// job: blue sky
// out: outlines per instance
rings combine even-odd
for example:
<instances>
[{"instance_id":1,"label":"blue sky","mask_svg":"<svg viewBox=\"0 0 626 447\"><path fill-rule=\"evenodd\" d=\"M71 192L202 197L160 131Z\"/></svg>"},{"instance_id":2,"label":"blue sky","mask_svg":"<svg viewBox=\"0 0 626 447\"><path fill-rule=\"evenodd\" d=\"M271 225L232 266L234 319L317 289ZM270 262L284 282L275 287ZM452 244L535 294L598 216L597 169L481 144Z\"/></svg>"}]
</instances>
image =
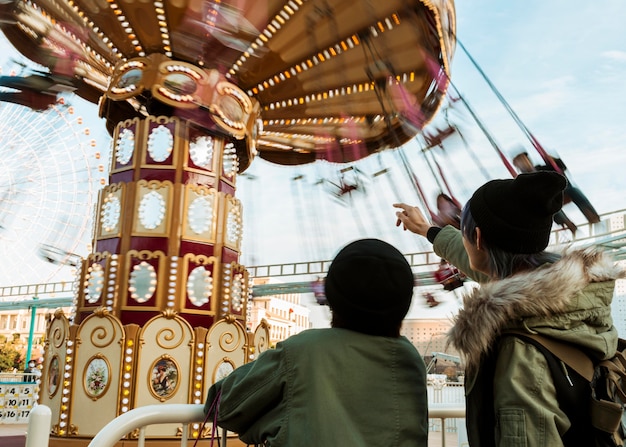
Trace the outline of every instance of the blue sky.
<instances>
[{"instance_id":1,"label":"blue sky","mask_svg":"<svg viewBox=\"0 0 626 447\"><path fill-rule=\"evenodd\" d=\"M626 154L624 150L623 121L626 116L626 28L622 25L626 14L626 3L621 0L602 0L594 3L577 0L525 1L463 0L456 3L458 38L520 117L545 148L560 155L569 167L570 179L585 192L600 213L626 209ZM408 182L395 150L355 163L366 192L354 194L349 204L333 199L331 182L337 182L341 166L322 163L300 167L278 167L257 159L239 181L238 194L244 205L244 244L241 261L246 265L329 259L345 243L361 237L377 237L389 241L405 252L428 250L429 244L394 227L393 201L418 202L415 189ZM460 109L450 113L451 120L461 128L471 147L479 156L483 171L469 156L468 150L458 138L453 138L437 156L455 193L462 202L468 199L474 189L488 179L510 176L485 137L466 111ZM503 149L510 150L520 143L534 151L464 53L458 48L452 64L452 80ZM409 143L404 150L432 205L438 188L415 144ZM102 147L108 144L95 107L83 105L79 108ZM564 209L576 222L584 220L572 204ZM2 49L2 65L6 68L6 52ZM389 169L387 174L373 176L383 168Z\"/></svg>"},{"instance_id":2,"label":"blue sky","mask_svg":"<svg viewBox=\"0 0 626 447\"><path fill-rule=\"evenodd\" d=\"M591 2L561 0L512 2L489 0L466 0L456 2L458 38L525 124L546 149L562 157L569 168L570 180L582 189L601 214L626 208L626 154L624 150L623 121L626 116L626 30L623 25L626 3L618 0ZM391 168L393 182L377 178L371 181L366 195L355 196L352 207L339 206L335 201L320 196L319 188L313 185L319 177L336 178L340 167L326 164L296 168L273 167L258 159L248 172L259 177L253 181L243 178L239 184L239 194L243 201L246 230L244 260L249 264L327 259L344 243L360 237L380 237L398 246L407 253L429 247L394 227L393 200L419 203L414 189L406 180L402 169L391 152L355 164L365 173L377 172L381 165ZM506 153L522 143L537 163L541 160L459 46L452 65L452 81ZM487 180L468 156L468 151L458 139L451 139L439 161L447 164L446 175L460 201L466 200L474 189ZM491 178L510 177L485 137L466 111L461 109L449 115L459 125ZM414 145L409 143L405 150L429 200L433 201L438 189ZM574 205L567 205L564 210L576 223L585 221ZM294 175L304 175L307 181L294 186Z\"/></svg>"}]
</instances>

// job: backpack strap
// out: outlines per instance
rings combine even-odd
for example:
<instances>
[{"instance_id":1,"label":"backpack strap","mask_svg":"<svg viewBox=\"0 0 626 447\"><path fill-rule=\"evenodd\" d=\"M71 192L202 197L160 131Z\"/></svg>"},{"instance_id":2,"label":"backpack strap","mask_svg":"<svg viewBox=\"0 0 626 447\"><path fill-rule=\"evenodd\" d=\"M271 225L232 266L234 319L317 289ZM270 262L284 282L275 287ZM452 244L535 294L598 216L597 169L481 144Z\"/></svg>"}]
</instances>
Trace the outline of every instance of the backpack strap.
<instances>
[{"instance_id":1,"label":"backpack strap","mask_svg":"<svg viewBox=\"0 0 626 447\"><path fill-rule=\"evenodd\" d=\"M512 335L525 337L533 340L540 344L558 358L588 381L592 382L594 371L594 365L591 359L580 349L570 344L548 337L523 331L514 330L506 331L502 334L504 336L508 334Z\"/></svg>"}]
</instances>

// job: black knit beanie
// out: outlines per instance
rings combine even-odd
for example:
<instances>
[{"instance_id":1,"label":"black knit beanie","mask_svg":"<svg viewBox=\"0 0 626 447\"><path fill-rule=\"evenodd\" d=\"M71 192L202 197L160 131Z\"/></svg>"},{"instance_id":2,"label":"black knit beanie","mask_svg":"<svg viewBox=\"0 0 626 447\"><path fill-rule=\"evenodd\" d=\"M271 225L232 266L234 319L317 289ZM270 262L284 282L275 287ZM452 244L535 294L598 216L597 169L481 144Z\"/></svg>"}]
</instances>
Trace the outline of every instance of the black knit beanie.
<instances>
[{"instance_id":1,"label":"black knit beanie","mask_svg":"<svg viewBox=\"0 0 626 447\"><path fill-rule=\"evenodd\" d=\"M531 254L543 251L548 246L552 223L553 215L559 211L563 204L563 191L567 184L566 178L556 172L542 171L517 175L516 179L494 180L488 182L476 190L469 202L470 212L485 239L486 243L511 253Z\"/></svg>"},{"instance_id":2,"label":"black knit beanie","mask_svg":"<svg viewBox=\"0 0 626 447\"><path fill-rule=\"evenodd\" d=\"M412 298L414 281L411 267L401 252L386 242L376 239L362 239L348 244L336 255L329 268L325 281L325 291L327 300L333 312L341 316L342 320L350 322L352 328L363 328L369 325L381 325L386 328L399 325L408 312Z\"/></svg>"}]
</instances>

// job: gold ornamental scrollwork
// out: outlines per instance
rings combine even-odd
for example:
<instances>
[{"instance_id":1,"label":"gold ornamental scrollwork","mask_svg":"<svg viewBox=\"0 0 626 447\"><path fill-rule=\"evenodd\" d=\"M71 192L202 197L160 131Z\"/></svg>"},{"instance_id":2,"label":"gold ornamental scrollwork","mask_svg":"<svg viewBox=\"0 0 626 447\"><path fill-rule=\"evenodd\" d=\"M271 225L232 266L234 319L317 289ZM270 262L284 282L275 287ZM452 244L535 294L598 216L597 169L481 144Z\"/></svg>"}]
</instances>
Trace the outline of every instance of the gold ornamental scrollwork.
<instances>
[{"instance_id":1,"label":"gold ornamental scrollwork","mask_svg":"<svg viewBox=\"0 0 626 447\"><path fill-rule=\"evenodd\" d=\"M110 345L114 342L115 333L115 329L111 323L111 321L107 319L102 319L102 322L107 322L109 326L107 329L104 325L101 325L94 327L90 334L90 340L93 345L98 348L103 348Z\"/></svg>"},{"instance_id":2,"label":"gold ornamental scrollwork","mask_svg":"<svg viewBox=\"0 0 626 447\"><path fill-rule=\"evenodd\" d=\"M93 314L99 317L104 317L110 314L109 310L106 307L102 306L94 310Z\"/></svg>"},{"instance_id":3,"label":"gold ornamental scrollwork","mask_svg":"<svg viewBox=\"0 0 626 447\"><path fill-rule=\"evenodd\" d=\"M162 315L167 319L173 319L178 315L178 311L175 310L170 308L168 308L162 311Z\"/></svg>"},{"instance_id":4,"label":"gold ornamental scrollwork","mask_svg":"<svg viewBox=\"0 0 626 447\"><path fill-rule=\"evenodd\" d=\"M185 341L184 334L184 329L179 320L175 319L171 319L177 323L177 328L170 327L162 329L158 331L155 338L157 344L160 348L168 350L177 348Z\"/></svg>"},{"instance_id":5,"label":"gold ornamental scrollwork","mask_svg":"<svg viewBox=\"0 0 626 447\"><path fill-rule=\"evenodd\" d=\"M258 355L259 354L270 348L270 344L269 335L270 326L266 319L262 319L255 331L253 338L254 349Z\"/></svg>"},{"instance_id":6,"label":"gold ornamental scrollwork","mask_svg":"<svg viewBox=\"0 0 626 447\"><path fill-rule=\"evenodd\" d=\"M221 334L219 338L219 348L225 352L233 352L237 349L241 347L242 339L239 333L240 332L236 330L236 326L233 326L233 330L228 331Z\"/></svg>"},{"instance_id":7,"label":"gold ornamental scrollwork","mask_svg":"<svg viewBox=\"0 0 626 447\"><path fill-rule=\"evenodd\" d=\"M67 332L66 334L65 325L61 324L55 324L52 328L49 339L51 343L54 348L60 348L64 345L66 338ZM59 323L59 320L55 320L55 322Z\"/></svg>"},{"instance_id":8,"label":"gold ornamental scrollwork","mask_svg":"<svg viewBox=\"0 0 626 447\"><path fill-rule=\"evenodd\" d=\"M66 429L62 427L58 424L56 424L51 428L51 432L53 435L62 436L77 436L79 433L78 427L72 424L71 423L67 429Z\"/></svg>"}]
</instances>

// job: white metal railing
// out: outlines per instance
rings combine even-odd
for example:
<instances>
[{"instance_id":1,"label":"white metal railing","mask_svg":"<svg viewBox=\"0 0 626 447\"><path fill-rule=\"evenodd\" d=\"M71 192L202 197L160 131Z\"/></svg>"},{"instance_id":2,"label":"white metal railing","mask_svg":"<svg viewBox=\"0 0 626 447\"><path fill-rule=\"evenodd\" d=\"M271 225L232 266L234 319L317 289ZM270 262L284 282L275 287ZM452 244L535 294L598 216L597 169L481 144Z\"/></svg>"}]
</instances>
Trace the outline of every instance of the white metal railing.
<instances>
[{"instance_id":1,"label":"white metal railing","mask_svg":"<svg viewBox=\"0 0 626 447\"><path fill-rule=\"evenodd\" d=\"M137 442L137 447L145 447L145 433L146 427L152 425L177 423L181 425L181 447L185 447L196 441L189 438L189 424L200 423L205 419L203 404L156 404L133 409L117 417L104 426L89 443L87 447L112 447L131 432L139 430ZM49 445L49 437L51 425L51 411L46 405L37 405L30 413L25 447L43 447ZM438 403L429 405L429 419L435 419L441 421L441 446L446 447L446 437L445 422L449 419L465 419L465 404L449 403ZM227 438L226 433L222 432L223 439ZM218 446L226 444L218 441Z\"/></svg>"},{"instance_id":2,"label":"white metal railing","mask_svg":"<svg viewBox=\"0 0 626 447\"><path fill-rule=\"evenodd\" d=\"M182 423L182 428L181 447L186 447L188 442L188 434L189 424L195 422L201 423L205 417L202 404L156 404L135 408L115 418L99 431L88 445L88 447L112 447L123 437L136 429L140 429L137 447L144 447L145 443L145 429L148 425L172 423Z\"/></svg>"},{"instance_id":3,"label":"white metal railing","mask_svg":"<svg viewBox=\"0 0 626 447\"><path fill-rule=\"evenodd\" d=\"M112 447L130 432L139 429L139 434L137 447L145 447L145 430L147 426L156 424L177 423L182 424L181 447L187 447L189 440L189 424L202 422L205 417L202 404L163 404L159 405L150 405L133 409L124 414L117 417L100 430L88 445L88 447ZM49 445L49 437L51 426L51 411L46 405L37 405L30 413L25 447L44 447ZM453 404L434 404L429 407L429 419L441 419L441 426L445 427L445 419L465 419L465 405ZM445 430L442 430L441 443L442 447L446 446Z\"/></svg>"},{"instance_id":4,"label":"white metal railing","mask_svg":"<svg viewBox=\"0 0 626 447\"><path fill-rule=\"evenodd\" d=\"M99 431L87 447L112 447L130 432L140 429L137 447L145 447L145 428L150 425L172 423L182 423L181 447L186 447L188 443L188 424L202 422L205 417L202 404L158 404L136 408L114 419ZM463 404L434 404L429 407L429 418L441 420L444 428L446 419L465 419L465 408ZM442 447L446 446L445 430L442 430Z\"/></svg>"}]
</instances>

